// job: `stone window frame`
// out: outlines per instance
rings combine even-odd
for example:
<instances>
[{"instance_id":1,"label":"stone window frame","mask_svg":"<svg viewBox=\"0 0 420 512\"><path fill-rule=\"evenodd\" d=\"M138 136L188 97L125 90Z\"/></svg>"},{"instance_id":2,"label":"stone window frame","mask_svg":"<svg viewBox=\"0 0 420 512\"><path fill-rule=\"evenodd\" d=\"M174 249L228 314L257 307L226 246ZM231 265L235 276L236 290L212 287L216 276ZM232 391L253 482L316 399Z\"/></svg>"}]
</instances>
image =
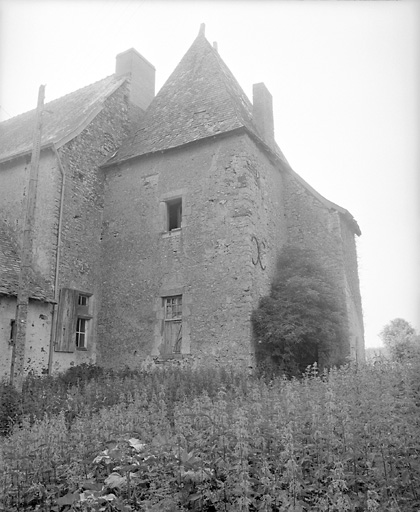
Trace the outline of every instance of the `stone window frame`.
<instances>
[{"instance_id":1,"label":"stone window frame","mask_svg":"<svg viewBox=\"0 0 420 512\"><path fill-rule=\"evenodd\" d=\"M166 231L171 232L182 228L182 197L171 200L166 201L167 211L167 222Z\"/></svg>"},{"instance_id":2,"label":"stone window frame","mask_svg":"<svg viewBox=\"0 0 420 512\"><path fill-rule=\"evenodd\" d=\"M191 299L190 295L184 288L184 286L168 287L162 286L158 295L155 300L155 304L154 309L156 317L154 335L154 342L151 356L158 362L164 362L173 359L180 359L191 355L190 326L191 310ZM182 295L182 341L179 352L167 353L163 353L164 345L165 321L167 321L165 311L165 299L177 297Z\"/></svg>"},{"instance_id":3,"label":"stone window frame","mask_svg":"<svg viewBox=\"0 0 420 512\"><path fill-rule=\"evenodd\" d=\"M187 219L191 209L186 206L187 189L177 189L160 195L160 214L162 229L162 233L163 237L177 236L181 233L182 229L186 227L188 223ZM178 204L180 208L180 225L170 230L170 209L174 204Z\"/></svg>"}]
</instances>

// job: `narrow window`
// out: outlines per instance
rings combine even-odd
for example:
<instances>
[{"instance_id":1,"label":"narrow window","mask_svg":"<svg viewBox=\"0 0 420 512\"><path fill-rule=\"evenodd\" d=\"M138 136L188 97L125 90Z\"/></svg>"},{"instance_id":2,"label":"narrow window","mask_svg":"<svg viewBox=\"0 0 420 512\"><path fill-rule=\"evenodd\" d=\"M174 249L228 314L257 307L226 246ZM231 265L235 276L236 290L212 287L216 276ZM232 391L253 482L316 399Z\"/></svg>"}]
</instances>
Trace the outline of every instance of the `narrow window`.
<instances>
[{"instance_id":1,"label":"narrow window","mask_svg":"<svg viewBox=\"0 0 420 512\"><path fill-rule=\"evenodd\" d=\"M87 306L88 304L88 296L80 294L78 300L78 305L83 306Z\"/></svg>"},{"instance_id":2,"label":"narrow window","mask_svg":"<svg viewBox=\"0 0 420 512\"><path fill-rule=\"evenodd\" d=\"M163 299L165 312L164 319L164 355L179 354L181 353L182 336L182 295L177 296L167 297Z\"/></svg>"},{"instance_id":3,"label":"narrow window","mask_svg":"<svg viewBox=\"0 0 420 512\"><path fill-rule=\"evenodd\" d=\"M12 345L15 341L16 333L16 321L15 319L11 319L10 322L10 339L9 341Z\"/></svg>"},{"instance_id":4,"label":"narrow window","mask_svg":"<svg viewBox=\"0 0 420 512\"><path fill-rule=\"evenodd\" d=\"M88 320L83 318L77 318L76 331L76 348L79 349L85 349L87 348L86 344L87 338L87 328Z\"/></svg>"},{"instance_id":5,"label":"narrow window","mask_svg":"<svg viewBox=\"0 0 420 512\"><path fill-rule=\"evenodd\" d=\"M75 340L75 344L77 349L83 350L87 349L87 338L89 321L91 317L89 314L89 296L81 293L79 293L78 298L77 314L77 318Z\"/></svg>"},{"instance_id":6,"label":"narrow window","mask_svg":"<svg viewBox=\"0 0 420 512\"><path fill-rule=\"evenodd\" d=\"M167 228L169 232L170 231L181 228L182 216L182 198L178 198L167 202L167 214L168 224Z\"/></svg>"}]
</instances>

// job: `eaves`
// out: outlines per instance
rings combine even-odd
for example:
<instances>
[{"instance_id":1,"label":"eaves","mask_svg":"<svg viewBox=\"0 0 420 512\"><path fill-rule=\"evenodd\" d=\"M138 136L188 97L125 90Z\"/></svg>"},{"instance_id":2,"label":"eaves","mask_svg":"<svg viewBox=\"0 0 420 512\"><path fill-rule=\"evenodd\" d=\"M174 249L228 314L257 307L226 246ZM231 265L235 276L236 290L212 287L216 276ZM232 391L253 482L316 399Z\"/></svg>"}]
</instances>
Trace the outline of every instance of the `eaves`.
<instances>
[{"instance_id":1,"label":"eaves","mask_svg":"<svg viewBox=\"0 0 420 512\"><path fill-rule=\"evenodd\" d=\"M354 232L357 236L361 236L361 231L357 222L349 211L330 201L324 197L319 193L292 169L290 165L280 150L275 151L267 144L253 131L245 126L243 126L226 132L223 132L187 142L184 144L154 151L150 151L142 154L133 155L113 162L109 161L101 165L100 168L105 169L122 165L131 161L176 150L180 150L193 144L204 143L208 141L243 133L247 134L260 148L279 171L288 173L298 182L327 209L337 211L351 227Z\"/></svg>"},{"instance_id":2,"label":"eaves","mask_svg":"<svg viewBox=\"0 0 420 512\"><path fill-rule=\"evenodd\" d=\"M66 144L82 133L86 128L104 108L105 101L126 81L126 77L116 83L107 93L106 97L97 101L94 107L88 111L86 115L83 119L75 128L71 130L64 136L60 138L51 137L50 139L41 144L41 150L49 149L54 146L58 149ZM32 153L32 147L31 147L18 153L10 153L7 155L0 158L0 164L6 163L16 159L21 158Z\"/></svg>"}]
</instances>

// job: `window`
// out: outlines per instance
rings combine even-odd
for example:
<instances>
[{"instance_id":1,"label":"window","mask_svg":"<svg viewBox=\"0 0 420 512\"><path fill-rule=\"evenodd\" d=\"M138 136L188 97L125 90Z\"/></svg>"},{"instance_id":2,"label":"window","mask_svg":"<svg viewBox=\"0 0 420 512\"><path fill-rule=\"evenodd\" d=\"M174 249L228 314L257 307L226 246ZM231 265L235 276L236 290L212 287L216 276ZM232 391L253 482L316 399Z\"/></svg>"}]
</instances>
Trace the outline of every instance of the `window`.
<instances>
[{"instance_id":1,"label":"window","mask_svg":"<svg viewBox=\"0 0 420 512\"><path fill-rule=\"evenodd\" d=\"M165 298L165 320L176 320L181 319L182 315L182 296L175 296L173 297Z\"/></svg>"},{"instance_id":2,"label":"window","mask_svg":"<svg viewBox=\"0 0 420 512\"><path fill-rule=\"evenodd\" d=\"M86 294L78 293L78 302L76 314L77 314L76 330L75 335L75 345L77 349L82 350L87 350L87 341L89 320L91 319L91 315L89 313L89 301L90 297Z\"/></svg>"},{"instance_id":3,"label":"window","mask_svg":"<svg viewBox=\"0 0 420 512\"><path fill-rule=\"evenodd\" d=\"M16 334L16 321L15 319L11 319L10 322L10 336L9 343L12 344L15 342Z\"/></svg>"},{"instance_id":4,"label":"window","mask_svg":"<svg viewBox=\"0 0 420 512\"><path fill-rule=\"evenodd\" d=\"M164 312L164 328L163 355L167 356L181 353L182 335L182 295L167 297L163 298Z\"/></svg>"},{"instance_id":5,"label":"window","mask_svg":"<svg viewBox=\"0 0 420 512\"><path fill-rule=\"evenodd\" d=\"M89 321L83 318L77 318L76 331L76 348L81 349L86 349L87 333L87 322Z\"/></svg>"},{"instance_id":6,"label":"window","mask_svg":"<svg viewBox=\"0 0 420 512\"><path fill-rule=\"evenodd\" d=\"M55 351L72 352L76 349L79 350L86 350L88 345L89 327L90 321L92 317L91 311L92 307L92 295L72 289L63 288L60 293L60 297L57 318Z\"/></svg>"},{"instance_id":7,"label":"window","mask_svg":"<svg viewBox=\"0 0 420 512\"><path fill-rule=\"evenodd\" d=\"M181 228L182 218L182 198L177 198L166 203L167 207L167 230L170 231Z\"/></svg>"},{"instance_id":8,"label":"window","mask_svg":"<svg viewBox=\"0 0 420 512\"><path fill-rule=\"evenodd\" d=\"M88 296L81 294L79 294L78 301L78 305L81 306L88 306L88 300L89 300Z\"/></svg>"}]
</instances>

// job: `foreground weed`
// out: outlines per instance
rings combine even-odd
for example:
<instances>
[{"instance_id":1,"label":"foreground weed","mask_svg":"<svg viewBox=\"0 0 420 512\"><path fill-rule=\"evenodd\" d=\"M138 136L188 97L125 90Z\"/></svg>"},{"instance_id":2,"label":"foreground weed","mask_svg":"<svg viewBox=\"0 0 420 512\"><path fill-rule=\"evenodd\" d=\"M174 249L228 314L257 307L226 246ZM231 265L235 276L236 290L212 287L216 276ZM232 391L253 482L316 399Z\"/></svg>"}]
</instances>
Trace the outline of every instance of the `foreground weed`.
<instances>
[{"instance_id":1,"label":"foreground weed","mask_svg":"<svg viewBox=\"0 0 420 512\"><path fill-rule=\"evenodd\" d=\"M102 376L102 380L79 381L59 396L63 406L59 413L22 417L20 425L0 442L0 509L8 512L41 510L47 512L136 511L258 511L355 511L417 512L420 508L419 494L420 470L420 416L413 369L398 365L382 364L358 368L349 366L321 374L313 368L300 380L275 379L269 382L226 372L161 371L144 375Z\"/></svg>"}]
</instances>

